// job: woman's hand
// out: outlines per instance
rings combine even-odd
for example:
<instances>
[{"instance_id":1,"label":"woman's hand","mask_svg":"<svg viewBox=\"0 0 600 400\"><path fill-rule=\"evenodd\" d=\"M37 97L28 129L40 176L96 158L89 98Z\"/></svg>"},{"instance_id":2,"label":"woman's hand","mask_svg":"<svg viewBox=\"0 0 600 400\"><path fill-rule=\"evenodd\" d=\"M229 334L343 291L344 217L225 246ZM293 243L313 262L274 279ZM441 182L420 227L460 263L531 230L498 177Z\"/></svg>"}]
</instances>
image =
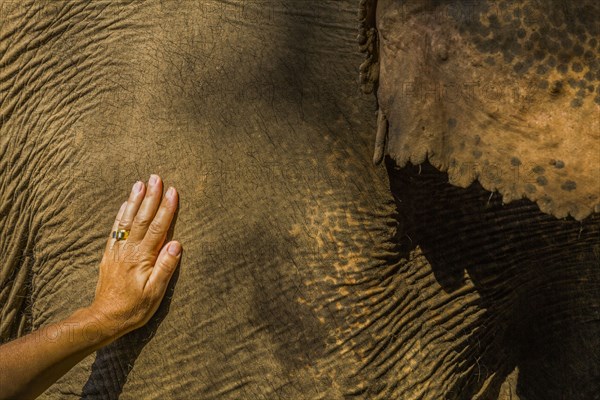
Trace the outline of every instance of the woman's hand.
<instances>
[{"instance_id":1,"label":"woman's hand","mask_svg":"<svg viewBox=\"0 0 600 400\"><path fill-rule=\"evenodd\" d=\"M102 328L108 330L110 338L114 339L146 324L157 309L163 297L170 279L179 261L181 253L181 245L176 241L172 241L163 246L169 228L178 203L178 196L175 188L169 188L161 201L162 189L161 178L152 174L147 187L140 181L134 185L127 202L122 205L113 226L113 231L121 229L130 231L128 238L124 241L109 237L101 264L95 299L89 309L98 320Z\"/></svg>"},{"instance_id":2,"label":"woman's hand","mask_svg":"<svg viewBox=\"0 0 600 400\"><path fill-rule=\"evenodd\" d=\"M152 174L147 190L142 182L136 183L127 202L122 205L112 230L123 229L131 231L127 240L109 239L100 267L100 273L95 299L91 306L77 310L65 320L47 326L6 344L0 346L0 399L33 399L85 357L94 351L132 330L144 325L156 311L163 297L169 281L180 259L181 247L178 242L173 241L162 247L177 206L177 192L173 189L168 190L161 203L162 184L158 176Z\"/></svg>"}]
</instances>

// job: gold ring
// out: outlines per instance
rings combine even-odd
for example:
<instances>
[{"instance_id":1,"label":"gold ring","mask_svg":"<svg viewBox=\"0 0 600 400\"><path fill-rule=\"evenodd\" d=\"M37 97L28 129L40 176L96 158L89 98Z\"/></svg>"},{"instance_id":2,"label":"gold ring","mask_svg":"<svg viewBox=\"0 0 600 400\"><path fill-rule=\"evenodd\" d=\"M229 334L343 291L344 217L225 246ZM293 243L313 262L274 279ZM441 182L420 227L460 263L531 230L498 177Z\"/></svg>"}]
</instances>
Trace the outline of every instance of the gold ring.
<instances>
[{"instance_id":1,"label":"gold ring","mask_svg":"<svg viewBox=\"0 0 600 400\"><path fill-rule=\"evenodd\" d=\"M112 234L112 238L116 239L117 241L121 240L125 240L128 238L130 230L120 229L116 231L113 231Z\"/></svg>"}]
</instances>

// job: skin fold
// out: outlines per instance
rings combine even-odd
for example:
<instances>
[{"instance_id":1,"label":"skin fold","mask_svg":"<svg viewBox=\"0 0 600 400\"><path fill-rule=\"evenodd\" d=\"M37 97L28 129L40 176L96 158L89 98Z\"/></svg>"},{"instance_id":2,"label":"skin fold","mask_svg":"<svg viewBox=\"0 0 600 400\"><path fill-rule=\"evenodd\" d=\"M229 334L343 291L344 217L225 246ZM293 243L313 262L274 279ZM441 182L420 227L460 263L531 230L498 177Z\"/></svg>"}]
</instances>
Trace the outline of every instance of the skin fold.
<instances>
[{"instance_id":1,"label":"skin fold","mask_svg":"<svg viewBox=\"0 0 600 400\"><path fill-rule=\"evenodd\" d=\"M598 389L599 236L598 214L591 214L581 221L556 219L525 198L506 205L501 196L475 184L466 189L450 184L449 177L421 159L400 169L389 151L394 121L382 102L376 2L352 1L97 1L91 2L1 2L0 68L0 157L1 341L6 342L62 320L93 303L108 227L131 184L155 172L178 191L179 205L165 240L175 238L186 246L159 307L148 322L82 360L39 398L363 399L586 399ZM385 167L372 167L373 142L376 137L377 160L385 160ZM378 96L360 93L360 86Z\"/></svg>"}]
</instances>

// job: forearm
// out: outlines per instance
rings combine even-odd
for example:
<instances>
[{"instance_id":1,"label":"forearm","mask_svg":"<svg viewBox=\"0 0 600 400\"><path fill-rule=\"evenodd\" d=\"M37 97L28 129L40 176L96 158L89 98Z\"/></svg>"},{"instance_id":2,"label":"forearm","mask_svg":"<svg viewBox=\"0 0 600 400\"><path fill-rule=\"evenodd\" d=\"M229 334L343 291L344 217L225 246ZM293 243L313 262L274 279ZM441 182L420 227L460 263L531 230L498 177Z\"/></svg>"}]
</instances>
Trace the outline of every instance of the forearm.
<instances>
[{"instance_id":1,"label":"forearm","mask_svg":"<svg viewBox=\"0 0 600 400\"><path fill-rule=\"evenodd\" d=\"M104 321L100 320L88 307L77 311L61 322L49 325L16 340L0 346L0 399L23 399L34 398L40 394L81 360L99 348L109 343L117 337L116 332Z\"/></svg>"},{"instance_id":2,"label":"forearm","mask_svg":"<svg viewBox=\"0 0 600 400\"><path fill-rule=\"evenodd\" d=\"M133 186L128 202L123 203L113 224L112 232L122 231L131 233L125 238L110 235L99 269L99 277L94 301L90 307L80 309L61 322L44 327L37 331L0 347L0 399L20 399L35 398L84 358L96 350L123 335L146 324L158 308L181 257L181 244L175 240L163 245L176 210L178 198L176 190L171 187L162 197L162 183L158 175L152 175L148 183L148 188L140 181ZM134 248L137 252L134 261L125 256L129 248Z\"/></svg>"}]
</instances>

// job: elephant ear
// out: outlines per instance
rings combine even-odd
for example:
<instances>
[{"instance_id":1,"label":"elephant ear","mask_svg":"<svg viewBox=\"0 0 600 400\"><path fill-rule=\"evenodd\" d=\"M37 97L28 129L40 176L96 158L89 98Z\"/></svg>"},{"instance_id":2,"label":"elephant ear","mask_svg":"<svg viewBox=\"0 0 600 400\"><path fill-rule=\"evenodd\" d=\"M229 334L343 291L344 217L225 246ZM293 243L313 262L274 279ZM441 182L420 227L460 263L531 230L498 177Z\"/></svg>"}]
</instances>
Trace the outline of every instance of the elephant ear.
<instances>
[{"instance_id":1,"label":"elephant ear","mask_svg":"<svg viewBox=\"0 0 600 400\"><path fill-rule=\"evenodd\" d=\"M427 160L439 170L447 171L450 183L465 188L477 179L486 190L500 192L505 203L525 197L537 203L543 212L562 218L568 215L580 220L600 210L600 52L599 37L600 4L593 0L544 2L544 7L536 0L517 2L448 2L441 0L378 0L376 9L377 61L378 75L377 95L379 106L379 122L374 162L379 162L387 154L401 167L407 163L420 164Z\"/></svg>"}]
</instances>

